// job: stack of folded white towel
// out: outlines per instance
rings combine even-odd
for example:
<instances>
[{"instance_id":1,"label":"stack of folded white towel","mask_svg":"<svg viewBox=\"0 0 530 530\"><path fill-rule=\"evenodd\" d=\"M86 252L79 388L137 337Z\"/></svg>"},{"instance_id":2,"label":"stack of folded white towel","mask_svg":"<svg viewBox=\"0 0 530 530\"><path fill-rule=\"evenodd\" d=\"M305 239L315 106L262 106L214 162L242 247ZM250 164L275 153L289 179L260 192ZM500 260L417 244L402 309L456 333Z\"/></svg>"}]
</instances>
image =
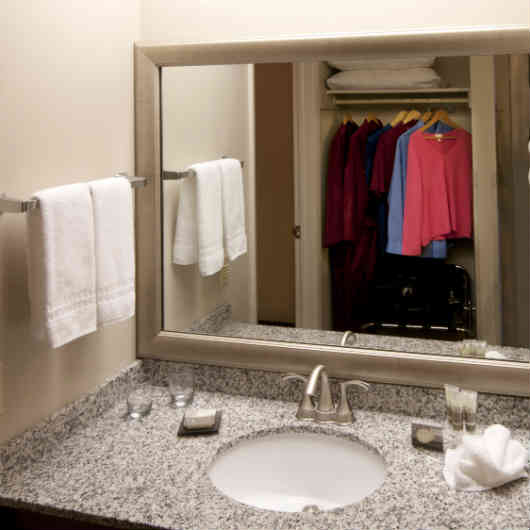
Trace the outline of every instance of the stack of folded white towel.
<instances>
[{"instance_id":1,"label":"stack of folded white towel","mask_svg":"<svg viewBox=\"0 0 530 530\"><path fill-rule=\"evenodd\" d=\"M442 86L442 81L433 68L435 57L414 57L410 58L358 60L344 61L327 61L330 66L341 71L328 78L327 84L330 89L337 90L409 89L436 88Z\"/></svg>"},{"instance_id":2,"label":"stack of folded white towel","mask_svg":"<svg viewBox=\"0 0 530 530\"><path fill-rule=\"evenodd\" d=\"M39 208L28 212L28 256L29 290L33 326L39 336L55 348L94 331L100 326L105 326L134 316L135 297L134 231L131 187L126 178L118 177L81 184L75 184L42 190L33 196L39 201Z\"/></svg>"},{"instance_id":3,"label":"stack of folded white towel","mask_svg":"<svg viewBox=\"0 0 530 530\"><path fill-rule=\"evenodd\" d=\"M246 235L243 179L240 161L228 158L193 165L188 169L193 169L196 176L184 178L179 187L179 202L173 249L173 263L181 265L190 265L198 263L201 276L211 276L223 267L225 256L232 261L247 252L247 239Z\"/></svg>"}]
</instances>

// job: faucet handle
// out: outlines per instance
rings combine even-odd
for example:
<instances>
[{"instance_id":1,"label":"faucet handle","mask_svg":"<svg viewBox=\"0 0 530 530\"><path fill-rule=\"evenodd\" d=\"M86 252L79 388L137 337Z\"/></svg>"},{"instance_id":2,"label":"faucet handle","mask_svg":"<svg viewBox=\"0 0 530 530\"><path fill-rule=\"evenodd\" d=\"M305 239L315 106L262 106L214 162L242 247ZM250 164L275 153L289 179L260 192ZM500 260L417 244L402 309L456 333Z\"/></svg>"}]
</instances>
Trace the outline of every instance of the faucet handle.
<instances>
[{"instance_id":1,"label":"faucet handle","mask_svg":"<svg viewBox=\"0 0 530 530\"><path fill-rule=\"evenodd\" d=\"M340 400L337 409L335 421L342 424L353 423L353 414L347 398L347 392L346 390L348 386L357 386L365 390L369 390L371 386L370 384L360 380L349 380L351 381L340 382Z\"/></svg>"},{"instance_id":2,"label":"faucet handle","mask_svg":"<svg viewBox=\"0 0 530 530\"><path fill-rule=\"evenodd\" d=\"M301 380L299 381L307 382L308 378L305 376L293 373L289 373L282 376L282 381Z\"/></svg>"},{"instance_id":3,"label":"faucet handle","mask_svg":"<svg viewBox=\"0 0 530 530\"><path fill-rule=\"evenodd\" d=\"M314 407L311 398L304 391L302 400L300 401L298 410L296 414L297 419L302 420L310 420L314 418ZM308 379L307 377L297 374L292 373L288 373L282 377L282 381L301 381L307 383Z\"/></svg>"}]
</instances>

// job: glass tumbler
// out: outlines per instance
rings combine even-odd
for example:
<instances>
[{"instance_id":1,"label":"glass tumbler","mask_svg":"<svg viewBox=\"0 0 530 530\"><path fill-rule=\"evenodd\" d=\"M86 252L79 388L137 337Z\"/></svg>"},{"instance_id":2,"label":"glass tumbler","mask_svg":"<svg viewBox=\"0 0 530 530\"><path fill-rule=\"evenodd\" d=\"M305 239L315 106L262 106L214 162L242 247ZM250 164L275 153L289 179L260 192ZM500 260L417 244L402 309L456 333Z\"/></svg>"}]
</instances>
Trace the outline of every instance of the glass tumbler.
<instances>
[{"instance_id":1,"label":"glass tumbler","mask_svg":"<svg viewBox=\"0 0 530 530\"><path fill-rule=\"evenodd\" d=\"M153 402L149 387L140 386L130 393L127 398L127 416L131 419L136 420L148 415L151 411Z\"/></svg>"},{"instance_id":2,"label":"glass tumbler","mask_svg":"<svg viewBox=\"0 0 530 530\"><path fill-rule=\"evenodd\" d=\"M192 402L194 391L194 374L193 367L188 365L178 365L171 369L171 370L168 374L168 386L171 399L169 404L175 408L181 408L186 406Z\"/></svg>"}]
</instances>

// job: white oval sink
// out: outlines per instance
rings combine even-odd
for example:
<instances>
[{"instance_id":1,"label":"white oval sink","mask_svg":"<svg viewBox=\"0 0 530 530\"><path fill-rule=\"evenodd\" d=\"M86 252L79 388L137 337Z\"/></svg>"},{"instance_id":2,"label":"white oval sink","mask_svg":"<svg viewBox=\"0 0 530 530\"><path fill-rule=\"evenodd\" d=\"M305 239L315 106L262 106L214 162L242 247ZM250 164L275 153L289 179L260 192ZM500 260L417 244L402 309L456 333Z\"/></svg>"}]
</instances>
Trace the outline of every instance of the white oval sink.
<instances>
[{"instance_id":1,"label":"white oval sink","mask_svg":"<svg viewBox=\"0 0 530 530\"><path fill-rule=\"evenodd\" d=\"M209 469L209 476L216 488L226 495L240 502L259 508L287 512L328 510L355 503L372 493L383 483L385 476L385 464L381 456L358 442L330 435L305 432L272 434L250 440L244 440L218 456Z\"/></svg>"}]
</instances>

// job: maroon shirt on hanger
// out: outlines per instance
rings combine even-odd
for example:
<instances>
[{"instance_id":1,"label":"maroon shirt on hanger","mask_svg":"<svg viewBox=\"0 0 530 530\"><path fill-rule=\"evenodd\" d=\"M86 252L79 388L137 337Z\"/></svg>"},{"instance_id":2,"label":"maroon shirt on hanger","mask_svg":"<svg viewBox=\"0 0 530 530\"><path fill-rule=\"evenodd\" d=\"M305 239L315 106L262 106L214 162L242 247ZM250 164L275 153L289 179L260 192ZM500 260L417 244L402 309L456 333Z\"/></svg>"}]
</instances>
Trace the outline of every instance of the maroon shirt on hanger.
<instances>
[{"instance_id":1,"label":"maroon shirt on hanger","mask_svg":"<svg viewBox=\"0 0 530 530\"><path fill-rule=\"evenodd\" d=\"M361 232L367 221L368 193L368 186L365 171L365 159L366 145L368 136L374 132L382 126L381 122L369 121L365 120L358 130L354 133L350 139L348 153L348 158L344 175L344 193L343 200L344 230L343 241L357 242L360 238Z\"/></svg>"},{"instance_id":2,"label":"maroon shirt on hanger","mask_svg":"<svg viewBox=\"0 0 530 530\"><path fill-rule=\"evenodd\" d=\"M393 170L397 142L400 136L416 124L418 120L412 120L406 124L400 123L382 134L378 142L376 153L374 159L372 177L370 185L370 191L374 192L377 196L381 196L389 191Z\"/></svg>"},{"instance_id":3,"label":"maroon shirt on hanger","mask_svg":"<svg viewBox=\"0 0 530 530\"><path fill-rule=\"evenodd\" d=\"M365 160L366 142L369 135L381 127L381 122L364 122L350 138L346 167L344 175L344 189L342 202L337 205L337 209L343 208L343 240L330 247L329 252L332 281L332 304L333 326L335 330L357 329L367 315L367 309L370 302L370 290L375 268L376 252L376 242L375 219L368 213L368 187L365 171Z\"/></svg>"},{"instance_id":4,"label":"maroon shirt on hanger","mask_svg":"<svg viewBox=\"0 0 530 530\"><path fill-rule=\"evenodd\" d=\"M348 149L350 138L359 127L353 122L349 122L341 125L332 140L328 155L328 167L326 185L326 221L323 240L323 247L329 247L342 241L344 236L344 222L343 207L344 185L344 172L348 153Z\"/></svg>"}]
</instances>

